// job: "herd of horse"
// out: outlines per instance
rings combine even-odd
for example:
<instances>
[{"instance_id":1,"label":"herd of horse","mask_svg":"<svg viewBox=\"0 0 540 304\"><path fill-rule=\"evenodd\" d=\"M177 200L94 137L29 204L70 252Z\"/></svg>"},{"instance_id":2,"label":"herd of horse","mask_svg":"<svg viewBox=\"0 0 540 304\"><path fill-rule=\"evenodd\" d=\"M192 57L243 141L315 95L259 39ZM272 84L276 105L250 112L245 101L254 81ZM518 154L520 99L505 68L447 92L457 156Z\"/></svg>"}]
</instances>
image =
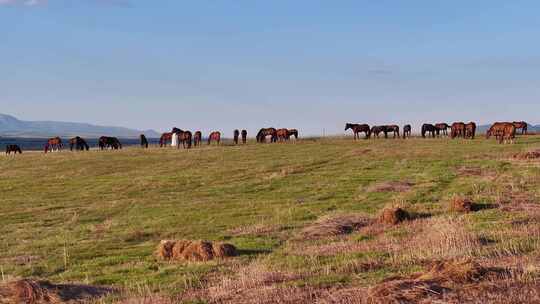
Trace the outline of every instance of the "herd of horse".
<instances>
[{"instance_id":1,"label":"herd of horse","mask_svg":"<svg viewBox=\"0 0 540 304\"><path fill-rule=\"evenodd\" d=\"M447 136L453 139L455 138L474 139L477 131L477 125L473 122L466 123L462 122L456 122L450 125L446 123L438 123L434 124L426 123L421 126L421 134L422 138ZM202 131L193 132L174 127L171 132L163 133L159 141L159 146L164 147L170 145L177 148L181 146L186 149L200 146L202 141ZM522 121L518 122L496 122L486 131L486 138L495 137L499 143L513 143L518 130L521 130L521 134L527 134L527 122ZM360 138L361 133L365 133L365 139L378 138L382 132L387 139L389 134L394 138L400 138L400 127L396 125L380 125L371 127L367 124L360 124L346 123L345 131L352 129L355 141ZM256 142L265 143L269 139L271 143L288 141L293 137L298 140L298 129L278 129L270 127L260 129L256 136ZM122 149L122 145L119 139L115 137L103 136L98 139L98 146L100 150L110 149L115 150ZM77 136L69 140L70 151L89 151L90 147L84 138ZM44 147L45 153L63 150L63 143L60 137L49 138ZM242 144L246 144L248 133L245 129L241 131L235 129L233 133L233 141L235 145L239 145L241 137ZM208 145L214 144L221 145L221 134L218 130L209 134L207 138ZM17 145L6 145L6 154L17 153L21 154L23 150ZM403 127L402 138L411 138L412 130L412 125L408 124ZM140 137L141 148L149 148L149 142L143 133Z\"/></svg>"},{"instance_id":2,"label":"herd of horse","mask_svg":"<svg viewBox=\"0 0 540 304\"><path fill-rule=\"evenodd\" d=\"M462 122L456 122L450 125L446 123L438 123L434 124L426 123L421 126L421 136L424 138L429 137L433 138L443 136L448 136L453 139L457 138L474 139L477 131L477 125L473 122L466 123ZM501 143L514 142L517 130L521 130L521 134L527 134L527 123L523 121L518 122L497 122L492 125L485 134L487 139L493 136ZM370 127L368 124L359 124L347 123L345 126L345 131L352 129L355 141L360 138L361 133L365 133L365 139L373 138L379 138L379 133L384 133L384 137L387 138L389 133L393 133L393 138L400 138L400 128L396 125L383 125ZM403 139L411 137L412 129L411 125L408 124L403 127ZM450 128L450 134L447 132Z\"/></svg>"}]
</instances>

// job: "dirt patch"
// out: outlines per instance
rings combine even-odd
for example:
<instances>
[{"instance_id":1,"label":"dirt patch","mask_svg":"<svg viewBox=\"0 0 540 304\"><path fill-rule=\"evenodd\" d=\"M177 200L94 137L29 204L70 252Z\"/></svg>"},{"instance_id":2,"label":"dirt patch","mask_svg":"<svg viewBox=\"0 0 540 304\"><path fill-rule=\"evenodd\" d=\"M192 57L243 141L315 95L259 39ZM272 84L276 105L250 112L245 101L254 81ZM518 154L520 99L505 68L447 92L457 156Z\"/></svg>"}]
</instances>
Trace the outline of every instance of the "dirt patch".
<instances>
[{"instance_id":1,"label":"dirt patch","mask_svg":"<svg viewBox=\"0 0 540 304\"><path fill-rule=\"evenodd\" d=\"M537 150L519 153L513 155L513 159L522 160L535 160L540 159L540 149L537 149Z\"/></svg>"},{"instance_id":2,"label":"dirt patch","mask_svg":"<svg viewBox=\"0 0 540 304\"><path fill-rule=\"evenodd\" d=\"M471 212L475 210L475 204L469 199L464 197L456 196L450 201L450 205L449 207L451 211L465 213Z\"/></svg>"},{"instance_id":3,"label":"dirt patch","mask_svg":"<svg viewBox=\"0 0 540 304\"><path fill-rule=\"evenodd\" d=\"M370 225L373 221L369 217L362 215L335 215L333 216L325 216L319 219L314 223L306 227L301 231L300 236L303 239L314 239L349 234L363 227Z\"/></svg>"},{"instance_id":4,"label":"dirt patch","mask_svg":"<svg viewBox=\"0 0 540 304\"><path fill-rule=\"evenodd\" d=\"M175 240L162 240L159 245L156 254L161 260L200 261L207 261L218 258L232 257L237 255L237 250L233 245L224 243L214 243L205 241Z\"/></svg>"},{"instance_id":5,"label":"dirt patch","mask_svg":"<svg viewBox=\"0 0 540 304\"><path fill-rule=\"evenodd\" d=\"M387 208L383 209L378 219L380 223L390 225L396 225L410 218L410 216L408 212L398 207L393 207L391 208Z\"/></svg>"},{"instance_id":6,"label":"dirt patch","mask_svg":"<svg viewBox=\"0 0 540 304\"><path fill-rule=\"evenodd\" d=\"M0 304L7 304L21 303L28 304L46 304L69 303L85 303L93 299L99 298L117 291L111 288L83 285L58 285L45 281L39 281L23 279L0 286Z\"/></svg>"},{"instance_id":7,"label":"dirt patch","mask_svg":"<svg viewBox=\"0 0 540 304\"><path fill-rule=\"evenodd\" d=\"M410 182L404 181L390 181L392 182L387 182L379 183L372 185L370 185L367 189L368 192L405 192L410 190L414 185L415 184Z\"/></svg>"}]
</instances>

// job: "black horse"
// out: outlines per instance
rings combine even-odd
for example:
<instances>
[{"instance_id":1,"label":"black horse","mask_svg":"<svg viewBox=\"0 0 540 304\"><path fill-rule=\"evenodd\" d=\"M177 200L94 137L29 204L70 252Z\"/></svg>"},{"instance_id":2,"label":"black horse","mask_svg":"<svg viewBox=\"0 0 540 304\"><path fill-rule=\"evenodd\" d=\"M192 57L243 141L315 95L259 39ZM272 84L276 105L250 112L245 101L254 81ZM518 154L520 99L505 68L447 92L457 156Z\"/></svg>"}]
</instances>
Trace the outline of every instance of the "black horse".
<instances>
[{"instance_id":1,"label":"black horse","mask_svg":"<svg viewBox=\"0 0 540 304\"><path fill-rule=\"evenodd\" d=\"M248 134L247 129L246 131L245 129L241 131L242 143L245 144L246 144L247 140L247 136Z\"/></svg>"},{"instance_id":2,"label":"black horse","mask_svg":"<svg viewBox=\"0 0 540 304\"><path fill-rule=\"evenodd\" d=\"M409 137L410 139L412 131L412 126L409 124L408 124L403 127L403 137L404 139Z\"/></svg>"},{"instance_id":3,"label":"black horse","mask_svg":"<svg viewBox=\"0 0 540 304\"><path fill-rule=\"evenodd\" d=\"M233 136L235 145L238 145L239 141L240 131L237 129L235 129L233 133Z\"/></svg>"},{"instance_id":4,"label":"black horse","mask_svg":"<svg viewBox=\"0 0 540 304\"><path fill-rule=\"evenodd\" d=\"M73 151L74 147L77 151L82 151L86 150L87 151L89 150L89 146L86 141L82 138L78 136L75 137L70 139L69 141L70 147L70 151Z\"/></svg>"},{"instance_id":5,"label":"black horse","mask_svg":"<svg viewBox=\"0 0 540 304\"><path fill-rule=\"evenodd\" d=\"M8 154L8 155L12 153L17 154L17 153L22 154L22 152L21 148L17 145L7 145L6 148L6 154Z\"/></svg>"},{"instance_id":6,"label":"black horse","mask_svg":"<svg viewBox=\"0 0 540 304\"><path fill-rule=\"evenodd\" d=\"M141 134L140 137L140 143L142 148L148 148L149 144L147 139L145 135L143 134Z\"/></svg>"},{"instance_id":7,"label":"black horse","mask_svg":"<svg viewBox=\"0 0 540 304\"><path fill-rule=\"evenodd\" d=\"M421 133L423 138L426 138L426 134L429 133L431 133L431 137L434 138L435 138L435 134L438 134L439 130L437 127L432 124L427 124L427 123L422 125Z\"/></svg>"},{"instance_id":8,"label":"black horse","mask_svg":"<svg viewBox=\"0 0 540 304\"><path fill-rule=\"evenodd\" d=\"M103 136L99 138L98 144L100 149L103 150L109 148L116 150L121 149L122 149L122 145L118 139L119 138L113 137L111 137Z\"/></svg>"},{"instance_id":9,"label":"black horse","mask_svg":"<svg viewBox=\"0 0 540 304\"><path fill-rule=\"evenodd\" d=\"M258 143L264 143L266 142L266 138L267 136L271 136L271 142L277 142L277 130L274 128L261 128L256 137Z\"/></svg>"}]
</instances>

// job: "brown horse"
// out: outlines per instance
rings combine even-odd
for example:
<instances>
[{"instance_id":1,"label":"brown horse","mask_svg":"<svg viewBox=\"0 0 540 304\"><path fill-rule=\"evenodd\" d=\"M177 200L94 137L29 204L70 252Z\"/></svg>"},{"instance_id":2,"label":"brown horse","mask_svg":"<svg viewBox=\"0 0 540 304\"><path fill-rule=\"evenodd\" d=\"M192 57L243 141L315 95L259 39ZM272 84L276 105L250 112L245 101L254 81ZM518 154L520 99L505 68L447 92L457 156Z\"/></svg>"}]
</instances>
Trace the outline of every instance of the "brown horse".
<instances>
[{"instance_id":1,"label":"brown horse","mask_svg":"<svg viewBox=\"0 0 540 304\"><path fill-rule=\"evenodd\" d=\"M6 148L6 154L9 155L13 152L15 154L20 153L18 154L22 154L22 152L21 148L17 145L7 145Z\"/></svg>"},{"instance_id":2,"label":"brown horse","mask_svg":"<svg viewBox=\"0 0 540 304\"><path fill-rule=\"evenodd\" d=\"M465 125L465 134L464 138L468 138L473 139L475 138L477 125L473 122L469 122L469 123Z\"/></svg>"},{"instance_id":3,"label":"brown horse","mask_svg":"<svg viewBox=\"0 0 540 304\"><path fill-rule=\"evenodd\" d=\"M168 142L172 142L172 134L174 133L163 133L160 138L159 145L160 143L160 147L164 147L169 144L168 143Z\"/></svg>"},{"instance_id":4,"label":"brown horse","mask_svg":"<svg viewBox=\"0 0 540 304\"><path fill-rule=\"evenodd\" d=\"M245 129L241 131L242 141L243 144L246 144L247 140L247 136L248 134L247 129L246 131Z\"/></svg>"},{"instance_id":5,"label":"brown horse","mask_svg":"<svg viewBox=\"0 0 540 304\"><path fill-rule=\"evenodd\" d=\"M500 144L508 142L513 143L515 139L516 132L516 128L513 123L505 122L496 122L490 127L486 133L486 139L488 139L494 135Z\"/></svg>"},{"instance_id":6,"label":"brown horse","mask_svg":"<svg viewBox=\"0 0 540 304\"><path fill-rule=\"evenodd\" d=\"M146 148L147 149L149 145L148 141L145 135L143 134L141 134L140 137L140 143L142 148Z\"/></svg>"},{"instance_id":7,"label":"brown horse","mask_svg":"<svg viewBox=\"0 0 540 304\"><path fill-rule=\"evenodd\" d=\"M520 130L522 135L527 134L528 126L527 122L523 121L519 121L521 122L513 122L514 125L516 129L516 133L519 128Z\"/></svg>"},{"instance_id":8,"label":"brown horse","mask_svg":"<svg viewBox=\"0 0 540 304\"><path fill-rule=\"evenodd\" d=\"M216 145L220 145L221 133L217 131L213 131L215 132L211 132L208 138L208 145L210 145L212 141L214 141L218 144Z\"/></svg>"},{"instance_id":9,"label":"brown horse","mask_svg":"<svg viewBox=\"0 0 540 304\"><path fill-rule=\"evenodd\" d=\"M373 126L370 131L370 134L374 135L374 138L379 138L379 134L382 132L385 132L385 127L383 126Z\"/></svg>"},{"instance_id":10,"label":"brown horse","mask_svg":"<svg viewBox=\"0 0 540 304\"><path fill-rule=\"evenodd\" d=\"M388 133L393 132L393 138L400 138L400 130L399 126L395 125L385 125L387 126L383 126L383 131L385 134L385 138L388 138Z\"/></svg>"},{"instance_id":11,"label":"brown horse","mask_svg":"<svg viewBox=\"0 0 540 304\"><path fill-rule=\"evenodd\" d=\"M465 123L461 122L456 122L452 124L451 129L451 138L453 139L457 137L464 137L465 135Z\"/></svg>"},{"instance_id":12,"label":"brown horse","mask_svg":"<svg viewBox=\"0 0 540 304\"><path fill-rule=\"evenodd\" d=\"M421 132L422 137L425 138L427 133L430 133L431 137L434 138L435 138L435 134L438 133L438 129L435 125L426 123L422 125Z\"/></svg>"},{"instance_id":13,"label":"brown horse","mask_svg":"<svg viewBox=\"0 0 540 304\"><path fill-rule=\"evenodd\" d=\"M264 143L266 142L266 138L267 136L271 136L271 142L277 142L277 130L274 128L261 128L256 137L258 143Z\"/></svg>"},{"instance_id":14,"label":"brown horse","mask_svg":"<svg viewBox=\"0 0 540 304\"><path fill-rule=\"evenodd\" d=\"M412 130L412 126L409 124L408 124L403 127L403 137L404 139L412 137L411 136Z\"/></svg>"},{"instance_id":15,"label":"brown horse","mask_svg":"<svg viewBox=\"0 0 540 304\"><path fill-rule=\"evenodd\" d=\"M98 143L100 150L104 150L108 148L114 149L115 150L122 149L122 145L118 139L119 138L113 137L111 137L103 136L99 138Z\"/></svg>"},{"instance_id":16,"label":"brown horse","mask_svg":"<svg viewBox=\"0 0 540 304\"><path fill-rule=\"evenodd\" d=\"M354 140L360 139L359 138L359 133L364 132L365 134L365 139L366 139L370 138L371 134L372 133L369 125L365 124L360 124L346 123L345 127L345 131L348 131L346 130L350 129L353 131L354 135Z\"/></svg>"},{"instance_id":17,"label":"brown horse","mask_svg":"<svg viewBox=\"0 0 540 304\"><path fill-rule=\"evenodd\" d=\"M238 129L235 129L233 133L233 136L235 145L238 145L239 144L239 140L240 132Z\"/></svg>"},{"instance_id":18,"label":"brown horse","mask_svg":"<svg viewBox=\"0 0 540 304\"><path fill-rule=\"evenodd\" d=\"M82 151L86 150L87 151L89 150L89 146L86 141L82 138L78 136L75 137L70 139L69 141L70 147L70 151L73 151L74 147L76 151Z\"/></svg>"},{"instance_id":19,"label":"brown horse","mask_svg":"<svg viewBox=\"0 0 540 304\"><path fill-rule=\"evenodd\" d=\"M176 146L178 150L180 148L180 144L182 144L183 148L186 149L190 149L192 145L192 140L193 136L191 132L182 130L175 127L175 128L172 129L173 136L176 135L177 137L177 141Z\"/></svg>"},{"instance_id":20,"label":"brown horse","mask_svg":"<svg viewBox=\"0 0 540 304\"><path fill-rule=\"evenodd\" d=\"M437 136L440 136L441 134L445 136L448 136L448 132L447 130L451 127L446 123L438 123L436 124L435 124Z\"/></svg>"},{"instance_id":21,"label":"brown horse","mask_svg":"<svg viewBox=\"0 0 540 304\"><path fill-rule=\"evenodd\" d=\"M194 133L193 140L193 144L196 148L196 146L200 146L201 145L202 137L202 133L201 131L197 131Z\"/></svg>"},{"instance_id":22,"label":"brown horse","mask_svg":"<svg viewBox=\"0 0 540 304\"><path fill-rule=\"evenodd\" d=\"M62 141L60 137L49 138L44 148L44 153L53 152L56 150L61 151L63 147L63 145Z\"/></svg>"},{"instance_id":23,"label":"brown horse","mask_svg":"<svg viewBox=\"0 0 540 304\"><path fill-rule=\"evenodd\" d=\"M283 128L281 129L276 130L276 135L279 141L282 142L287 140L289 136L288 129Z\"/></svg>"}]
</instances>

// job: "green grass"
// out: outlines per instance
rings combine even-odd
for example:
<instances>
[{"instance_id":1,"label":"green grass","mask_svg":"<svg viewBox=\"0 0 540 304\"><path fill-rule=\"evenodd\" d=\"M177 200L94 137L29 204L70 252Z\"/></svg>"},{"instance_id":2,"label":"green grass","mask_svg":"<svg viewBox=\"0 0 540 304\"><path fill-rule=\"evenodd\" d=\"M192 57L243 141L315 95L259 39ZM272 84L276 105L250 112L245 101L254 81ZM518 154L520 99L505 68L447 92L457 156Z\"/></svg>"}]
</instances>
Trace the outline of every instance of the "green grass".
<instances>
[{"instance_id":1,"label":"green grass","mask_svg":"<svg viewBox=\"0 0 540 304\"><path fill-rule=\"evenodd\" d=\"M512 153L540 147L540 137L521 137L516 145L498 145L493 141L433 140L429 139L356 141L337 139L302 141L295 144L277 144L213 147L187 151L155 148L144 150L133 148L115 151L80 153L26 153L21 156L0 158L0 265L6 278L37 277L59 282L71 281L126 286L148 285L151 289L174 293L199 284L208 274L228 273L227 262L173 264L158 262L152 254L161 239L192 239L225 240L237 246L243 253L233 261L243 266L256 261L274 268L309 273L309 277L296 284L321 285L365 283L417 269L417 265L402 266L388 265L370 272L338 271L349 263L373 258L388 259L384 252L338 255L330 257L308 257L294 254L289 250L290 240L301 228L328 213L364 213L375 216L386 204L402 204L411 210L439 215L448 213L444 202L456 194L465 195L482 204L491 204L515 191L536 199L540 194L540 166L536 163L520 163L509 160ZM469 215L475 231L485 233L519 215L495 209L486 209ZM367 192L368 186L386 181L410 181L415 185L407 192ZM231 229L259 224L280 227L274 231L261 235L232 235ZM494 180L478 176L465 176L458 173L459 167L476 167L494 175ZM370 242L373 236L352 235L351 242ZM534 245L516 239L528 254L538 249ZM405 232L396 230L393 237L399 237Z\"/></svg>"}]
</instances>

